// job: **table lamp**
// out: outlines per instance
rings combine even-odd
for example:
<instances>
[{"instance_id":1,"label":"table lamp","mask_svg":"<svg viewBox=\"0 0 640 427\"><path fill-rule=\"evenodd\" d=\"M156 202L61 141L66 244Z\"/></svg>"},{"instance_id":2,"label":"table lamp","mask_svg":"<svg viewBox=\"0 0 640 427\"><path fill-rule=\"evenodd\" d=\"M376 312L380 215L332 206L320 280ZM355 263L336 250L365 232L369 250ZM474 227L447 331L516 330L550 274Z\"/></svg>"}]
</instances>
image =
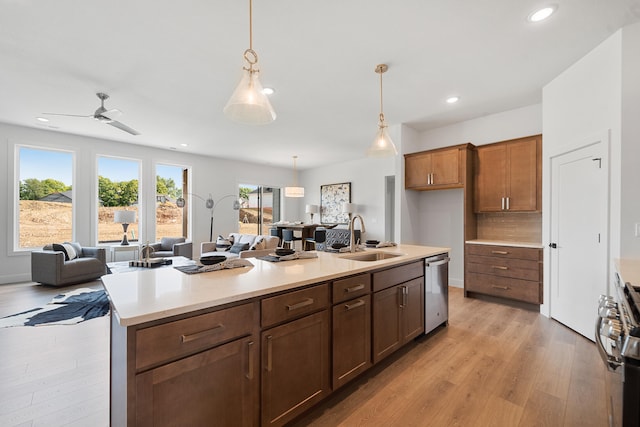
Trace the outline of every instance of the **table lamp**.
<instances>
[{"instance_id":1,"label":"table lamp","mask_svg":"<svg viewBox=\"0 0 640 427\"><path fill-rule=\"evenodd\" d=\"M123 245L129 245L127 237L127 229L129 224L135 222L136 216L136 211L119 210L114 212L114 223L121 223L123 227L123 238L120 244Z\"/></svg>"},{"instance_id":2,"label":"table lamp","mask_svg":"<svg viewBox=\"0 0 640 427\"><path fill-rule=\"evenodd\" d=\"M311 219L310 223L312 224L314 223L313 218L314 214L319 212L319 208L318 205L307 204L305 210L305 212L310 214Z\"/></svg>"},{"instance_id":3,"label":"table lamp","mask_svg":"<svg viewBox=\"0 0 640 427\"><path fill-rule=\"evenodd\" d=\"M352 214L355 210L355 204L353 203L347 202L343 202L342 205L342 213L348 214L348 221L350 225Z\"/></svg>"}]
</instances>

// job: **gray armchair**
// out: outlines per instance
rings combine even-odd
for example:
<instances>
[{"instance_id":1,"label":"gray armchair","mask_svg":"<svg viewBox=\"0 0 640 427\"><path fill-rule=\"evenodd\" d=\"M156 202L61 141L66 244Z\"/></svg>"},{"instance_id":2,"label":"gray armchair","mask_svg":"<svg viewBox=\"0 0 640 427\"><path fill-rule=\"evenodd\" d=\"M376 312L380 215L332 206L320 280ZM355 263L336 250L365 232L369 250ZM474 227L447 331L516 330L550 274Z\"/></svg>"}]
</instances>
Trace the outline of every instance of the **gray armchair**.
<instances>
[{"instance_id":1,"label":"gray armchair","mask_svg":"<svg viewBox=\"0 0 640 427\"><path fill-rule=\"evenodd\" d=\"M75 259L65 260L66 256L65 252L56 250L50 245L45 246L42 251L35 251L31 253L31 271L32 281L55 286L62 286L86 282L98 279L107 273L106 260L106 248L84 247L77 243L71 243L75 250L77 256Z\"/></svg>"},{"instance_id":2,"label":"gray armchair","mask_svg":"<svg viewBox=\"0 0 640 427\"><path fill-rule=\"evenodd\" d=\"M142 251L142 257L146 257L149 251L148 257L163 257L182 256L191 259L192 257L192 242L187 242L184 237L163 237L160 242L158 242L151 244L143 246Z\"/></svg>"}]
</instances>

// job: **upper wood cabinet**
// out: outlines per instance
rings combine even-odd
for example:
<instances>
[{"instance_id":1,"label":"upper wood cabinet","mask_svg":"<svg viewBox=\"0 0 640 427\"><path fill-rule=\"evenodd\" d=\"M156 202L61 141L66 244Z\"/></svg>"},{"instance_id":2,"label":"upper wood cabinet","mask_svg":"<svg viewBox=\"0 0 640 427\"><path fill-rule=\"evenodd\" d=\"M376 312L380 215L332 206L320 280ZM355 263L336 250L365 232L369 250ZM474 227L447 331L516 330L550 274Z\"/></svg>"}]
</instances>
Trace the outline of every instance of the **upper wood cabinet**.
<instances>
[{"instance_id":1,"label":"upper wood cabinet","mask_svg":"<svg viewBox=\"0 0 640 427\"><path fill-rule=\"evenodd\" d=\"M433 190L455 188L459 188L464 186L467 167L468 150L473 147L470 143L456 146L408 154L405 155L405 189L428 190Z\"/></svg>"},{"instance_id":2,"label":"upper wood cabinet","mask_svg":"<svg viewBox=\"0 0 640 427\"><path fill-rule=\"evenodd\" d=\"M528 137L481 146L476 148L474 207L474 212L527 211L541 211L541 135Z\"/></svg>"}]
</instances>

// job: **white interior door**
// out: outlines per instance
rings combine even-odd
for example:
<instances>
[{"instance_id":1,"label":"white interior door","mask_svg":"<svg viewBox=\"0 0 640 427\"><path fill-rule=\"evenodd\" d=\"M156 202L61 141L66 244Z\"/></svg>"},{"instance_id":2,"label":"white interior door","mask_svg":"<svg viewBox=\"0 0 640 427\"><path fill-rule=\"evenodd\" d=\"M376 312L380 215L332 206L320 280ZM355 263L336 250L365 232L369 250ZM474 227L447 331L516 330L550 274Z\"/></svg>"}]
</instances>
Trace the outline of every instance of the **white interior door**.
<instances>
[{"instance_id":1,"label":"white interior door","mask_svg":"<svg viewBox=\"0 0 640 427\"><path fill-rule=\"evenodd\" d=\"M550 305L550 316L590 339L594 339L594 322L597 311L598 295L606 293L608 254L607 214L608 210L608 167L606 143L600 142L551 158L551 241L550 258L551 262Z\"/></svg>"}]
</instances>

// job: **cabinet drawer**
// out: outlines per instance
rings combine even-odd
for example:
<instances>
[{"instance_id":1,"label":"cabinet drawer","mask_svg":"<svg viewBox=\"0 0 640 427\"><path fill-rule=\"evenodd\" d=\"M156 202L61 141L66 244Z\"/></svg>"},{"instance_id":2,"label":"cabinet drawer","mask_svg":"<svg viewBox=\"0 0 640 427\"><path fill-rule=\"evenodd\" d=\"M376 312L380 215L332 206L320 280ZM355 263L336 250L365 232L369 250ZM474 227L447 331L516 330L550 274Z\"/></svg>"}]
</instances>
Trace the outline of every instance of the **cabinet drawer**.
<instances>
[{"instance_id":1,"label":"cabinet drawer","mask_svg":"<svg viewBox=\"0 0 640 427\"><path fill-rule=\"evenodd\" d=\"M529 260L488 257L469 255L466 260L468 272L494 275L521 279L525 280L540 281L540 265L538 261Z\"/></svg>"},{"instance_id":2,"label":"cabinet drawer","mask_svg":"<svg viewBox=\"0 0 640 427\"><path fill-rule=\"evenodd\" d=\"M466 280L466 290L468 291L506 298L537 304L542 304L541 285L539 282L529 281L488 275L473 273L468 273Z\"/></svg>"},{"instance_id":3,"label":"cabinet drawer","mask_svg":"<svg viewBox=\"0 0 640 427\"><path fill-rule=\"evenodd\" d=\"M529 248L509 246L495 245L467 244L466 247L468 255L475 255L497 257L509 258L526 259L540 261L541 259L541 249L537 248Z\"/></svg>"},{"instance_id":4,"label":"cabinet drawer","mask_svg":"<svg viewBox=\"0 0 640 427\"><path fill-rule=\"evenodd\" d=\"M330 299L329 290L329 283L301 290L290 292L276 297L266 298L261 301L262 314L261 321L263 328L277 323L296 318L309 313L328 307Z\"/></svg>"},{"instance_id":5,"label":"cabinet drawer","mask_svg":"<svg viewBox=\"0 0 640 427\"><path fill-rule=\"evenodd\" d=\"M370 293L371 289L371 276L367 273L344 279L334 281L332 289L333 299L333 303L338 303L349 299L354 298Z\"/></svg>"},{"instance_id":6,"label":"cabinet drawer","mask_svg":"<svg viewBox=\"0 0 640 427\"><path fill-rule=\"evenodd\" d=\"M421 260L413 263L387 269L379 272L373 273L373 288L374 292L405 282L418 277L424 276L424 261Z\"/></svg>"},{"instance_id":7,"label":"cabinet drawer","mask_svg":"<svg viewBox=\"0 0 640 427\"><path fill-rule=\"evenodd\" d=\"M172 360L200 351L242 336L250 335L255 322L253 304L245 304L240 306L230 308L139 330L136 333L136 369L140 370L153 365Z\"/></svg>"}]
</instances>

